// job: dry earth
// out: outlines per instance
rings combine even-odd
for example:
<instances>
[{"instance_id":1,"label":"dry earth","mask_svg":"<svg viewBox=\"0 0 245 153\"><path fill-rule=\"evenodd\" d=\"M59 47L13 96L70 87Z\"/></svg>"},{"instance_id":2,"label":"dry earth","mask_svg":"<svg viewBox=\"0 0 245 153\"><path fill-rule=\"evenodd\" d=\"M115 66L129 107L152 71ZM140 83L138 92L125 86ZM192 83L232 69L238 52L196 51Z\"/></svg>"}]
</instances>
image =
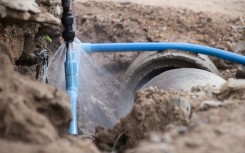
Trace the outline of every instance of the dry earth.
<instances>
[{"instance_id":1,"label":"dry earth","mask_svg":"<svg viewBox=\"0 0 245 153\"><path fill-rule=\"evenodd\" d=\"M67 136L66 130L69 124L71 112L66 94L54 87L38 83L29 79L28 77L34 78L36 61L30 57L38 44L45 46L52 52L56 51L60 41L60 26L53 26L54 22L46 23L50 20L40 20L35 12L16 7L14 12L6 3L0 3L1 18L6 9L9 14L0 20L0 52L0 148L3 153L31 152L38 153L42 152L46 153L61 152L69 153L80 152L88 153L109 152L143 153L162 152L174 153L179 152L191 152L204 153L208 152L223 153L233 152L238 153L243 153L245 149L245 124L245 110L244 99L245 84L244 80L230 80L218 91L212 91L209 87L197 88L190 94L181 92L163 91L154 88L141 90L137 93L134 109L112 129L104 129L98 126L94 142L82 140L78 138ZM78 37L85 42L162 41L191 42L229 50L241 54L245 54L245 32L244 1L222 0L190 1L184 4L179 0L169 1L165 0L161 1L154 0L150 1L133 1L139 3L150 4L151 6L128 3L99 2L86 2L79 0L77 6ZM132 53L117 53L115 54L92 54L93 58L103 65L120 80L128 66L138 54ZM236 75L238 65L213 58L225 80ZM55 19L54 16L59 17L60 10L58 1L46 0L37 3L51 15L49 19ZM43 38L47 34L53 38L52 44L47 44ZM16 16L16 11L28 16ZM18 74L17 69L25 75ZM0 0L2 2L7 0Z\"/></svg>"},{"instance_id":2,"label":"dry earth","mask_svg":"<svg viewBox=\"0 0 245 153\"><path fill-rule=\"evenodd\" d=\"M186 1L180 0L95 0L98 1L109 1L125 3L127 2L140 4L164 7L171 7L181 9L187 9L192 10L196 12L203 12L212 13L223 14L231 16L240 16L245 14L244 9L245 5L245 1L243 0L204 0L206 1L198 0L184 0ZM86 0L76 0L79 2L84 2L88 0Z\"/></svg>"}]
</instances>

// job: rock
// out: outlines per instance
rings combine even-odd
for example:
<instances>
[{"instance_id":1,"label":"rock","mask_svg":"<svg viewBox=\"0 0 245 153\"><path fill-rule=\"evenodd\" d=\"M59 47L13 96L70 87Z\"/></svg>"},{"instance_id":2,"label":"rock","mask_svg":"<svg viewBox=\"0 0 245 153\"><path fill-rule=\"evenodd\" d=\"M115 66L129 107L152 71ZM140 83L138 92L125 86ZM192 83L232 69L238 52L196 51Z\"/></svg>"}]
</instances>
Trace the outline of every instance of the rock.
<instances>
[{"instance_id":1,"label":"rock","mask_svg":"<svg viewBox=\"0 0 245 153\"><path fill-rule=\"evenodd\" d=\"M200 143L199 145L198 141L193 140L189 139L190 140L186 140L185 145L186 147L191 148L196 148L200 146Z\"/></svg>"},{"instance_id":2,"label":"rock","mask_svg":"<svg viewBox=\"0 0 245 153\"><path fill-rule=\"evenodd\" d=\"M40 8L42 11L43 12L35 15L32 15L29 20L32 21L36 22L45 23L56 24L56 25L60 24L60 20L59 19L55 17L51 14L44 8Z\"/></svg>"},{"instance_id":3,"label":"rock","mask_svg":"<svg viewBox=\"0 0 245 153\"><path fill-rule=\"evenodd\" d=\"M36 0L24 0L26 1L20 0L0 0L0 5L5 6L7 8L11 9L25 12L40 13L40 11L36 2L34 1Z\"/></svg>"},{"instance_id":4,"label":"rock","mask_svg":"<svg viewBox=\"0 0 245 153\"><path fill-rule=\"evenodd\" d=\"M172 139L169 134L164 134L162 138L162 142L165 143L171 143L172 141Z\"/></svg>"},{"instance_id":5,"label":"rock","mask_svg":"<svg viewBox=\"0 0 245 153\"><path fill-rule=\"evenodd\" d=\"M60 6L55 6L55 11L53 12L57 15L61 15L62 11Z\"/></svg>"},{"instance_id":6,"label":"rock","mask_svg":"<svg viewBox=\"0 0 245 153\"><path fill-rule=\"evenodd\" d=\"M228 101L232 99L233 100L244 100L245 98L245 93L244 95L245 89L244 91L245 87L245 80L243 79L229 79L228 82L221 87L220 91L219 91L215 93L214 94L218 100L223 101L227 101L228 99Z\"/></svg>"},{"instance_id":7,"label":"rock","mask_svg":"<svg viewBox=\"0 0 245 153\"><path fill-rule=\"evenodd\" d=\"M236 78L239 79L245 79L245 67L243 66L238 66L238 68L236 74Z\"/></svg>"},{"instance_id":8,"label":"rock","mask_svg":"<svg viewBox=\"0 0 245 153\"><path fill-rule=\"evenodd\" d=\"M10 17L16 19L32 21L36 22L56 24L60 24L60 20L56 18L51 14L47 12L44 8L40 9L35 1L36 0L24 0L26 1L20 0L0 0L0 17L3 18Z\"/></svg>"},{"instance_id":9,"label":"rock","mask_svg":"<svg viewBox=\"0 0 245 153\"><path fill-rule=\"evenodd\" d=\"M153 133L149 136L149 140L154 143L156 143L161 142L161 138L157 133Z\"/></svg>"},{"instance_id":10,"label":"rock","mask_svg":"<svg viewBox=\"0 0 245 153\"><path fill-rule=\"evenodd\" d=\"M222 102L217 101L213 101L211 100L209 101L203 101L200 105L200 110L206 110L212 108L218 107L222 106Z\"/></svg>"}]
</instances>

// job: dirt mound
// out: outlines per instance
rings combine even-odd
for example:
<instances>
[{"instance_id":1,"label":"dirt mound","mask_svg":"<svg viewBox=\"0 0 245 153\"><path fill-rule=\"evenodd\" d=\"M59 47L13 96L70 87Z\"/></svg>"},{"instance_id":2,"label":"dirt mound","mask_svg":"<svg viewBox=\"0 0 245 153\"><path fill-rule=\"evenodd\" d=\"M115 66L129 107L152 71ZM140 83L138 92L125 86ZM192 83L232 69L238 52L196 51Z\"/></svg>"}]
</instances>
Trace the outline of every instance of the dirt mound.
<instances>
[{"instance_id":1,"label":"dirt mound","mask_svg":"<svg viewBox=\"0 0 245 153\"><path fill-rule=\"evenodd\" d=\"M165 92L161 90L153 88L139 91L136 97L135 105L131 113L117 124L114 129L106 130L99 127L95 136L97 145L100 149L108 151L123 150L129 153L171 152L188 152L192 151L197 152L207 152L208 150L212 150L212 152L229 152L234 151L233 146L236 146L236 152L242 152L244 149L244 143L243 139L245 135L244 112L245 107L244 103L245 81L231 79L219 89L212 90L209 86L193 89L193 92L189 94L178 92L175 93L171 91ZM136 145L139 145L133 149L128 150ZM144 141L138 141L144 139Z\"/></svg>"},{"instance_id":2,"label":"dirt mound","mask_svg":"<svg viewBox=\"0 0 245 153\"><path fill-rule=\"evenodd\" d=\"M7 48L0 45L1 54L0 55L0 108L0 144L1 152L8 153L27 152L43 152L48 153L68 151L69 152L86 152L97 153L98 151L91 142L82 141L75 138L70 138L66 136L71 117L70 106L67 95L61 91L54 87L32 81L25 77L14 71L14 68L8 55L9 51Z\"/></svg>"},{"instance_id":3,"label":"dirt mound","mask_svg":"<svg viewBox=\"0 0 245 153\"><path fill-rule=\"evenodd\" d=\"M153 89L147 89L138 92L136 96L135 106L129 115L123 119L111 130L106 130L102 128L97 128L97 134L95 135L96 143L102 150L111 151L118 150L122 150L126 147L132 147L136 145L138 141L144 138L149 132L156 131L165 131L165 127L170 124L177 125L184 125L188 123L191 112L190 103L189 104L190 98L184 93L165 92L161 90Z\"/></svg>"},{"instance_id":4,"label":"dirt mound","mask_svg":"<svg viewBox=\"0 0 245 153\"><path fill-rule=\"evenodd\" d=\"M228 83L223 86L220 91L211 92L207 90L204 97L202 99L204 100L196 100L193 110L192 116L189 123L187 127L179 127L173 126L167 130L164 134L156 133L151 133L148 138L143 141L135 148L127 151L127 153L149 153L154 151L158 153L163 152L167 152L172 153L177 152L181 152L185 153L190 152L199 152L197 153L212 152L218 153L225 152L223 153L235 152L239 153L245 150L244 140L245 134L244 126L245 128L244 115L245 106L244 99L244 87L245 80L229 80ZM198 95L203 95L204 91L200 91Z\"/></svg>"},{"instance_id":5,"label":"dirt mound","mask_svg":"<svg viewBox=\"0 0 245 153\"><path fill-rule=\"evenodd\" d=\"M55 140L58 136L60 134L64 133L68 126L71 116L70 112L70 108L67 96L56 88L39 83L36 83L28 79L21 76L18 73L14 72L13 68L10 63L6 59L6 55L2 53L1 58L2 64L1 62L0 82L2 82L0 86L1 90L1 112L1 137L8 139L17 140L22 140L35 143L46 143Z\"/></svg>"}]
</instances>

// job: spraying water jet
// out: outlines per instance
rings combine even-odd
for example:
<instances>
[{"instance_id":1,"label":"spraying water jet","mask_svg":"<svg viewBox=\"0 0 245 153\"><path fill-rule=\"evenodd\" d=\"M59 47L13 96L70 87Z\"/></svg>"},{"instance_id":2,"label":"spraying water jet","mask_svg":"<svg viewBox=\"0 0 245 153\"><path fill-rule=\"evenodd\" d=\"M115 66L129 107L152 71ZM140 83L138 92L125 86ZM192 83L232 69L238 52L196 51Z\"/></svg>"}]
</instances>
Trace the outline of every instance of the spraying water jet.
<instances>
[{"instance_id":1,"label":"spraying water jet","mask_svg":"<svg viewBox=\"0 0 245 153\"><path fill-rule=\"evenodd\" d=\"M62 23L64 27L64 32L63 30L62 36L65 42L66 46L66 59L64 64L65 66L66 89L70 98L72 113L72 120L70 124L69 133L72 134L76 135L78 134L77 123L77 109L78 89L78 63L76 57L76 53L73 49L72 42L73 42L75 37L75 33L73 30L73 16L71 12L70 14L70 0L62 0L63 11L62 18Z\"/></svg>"}]
</instances>

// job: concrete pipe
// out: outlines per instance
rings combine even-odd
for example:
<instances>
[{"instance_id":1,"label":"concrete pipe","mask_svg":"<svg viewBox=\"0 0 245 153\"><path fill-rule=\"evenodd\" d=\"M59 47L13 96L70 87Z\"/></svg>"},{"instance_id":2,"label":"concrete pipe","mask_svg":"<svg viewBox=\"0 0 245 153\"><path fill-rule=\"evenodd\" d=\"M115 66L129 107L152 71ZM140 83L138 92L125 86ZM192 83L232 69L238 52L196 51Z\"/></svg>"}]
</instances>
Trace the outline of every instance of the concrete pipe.
<instances>
[{"instance_id":1,"label":"concrete pipe","mask_svg":"<svg viewBox=\"0 0 245 153\"><path fill-rule=\"evenodd\" d=\"M219 73L216 67L212 61L210 60L208 56L202 54L198 54L179 51L174 51L170 50L172 51L158 52L145 52L139 55L133 62L129 67L124 76L124 83L128 96L129 94L127 101L130 101L131 105L133 103L134 95L135 92L146 84L152 79L162 73L173 69L184 68L191 68L200 69L211 72L211 74L212 74L218 77L219 75ZM206 74L203 72L204 77ZM221 80L222 78L219 77ZM224 81L223 79L221 82Z\"/></svg>"},{"instance_id":2,"label":"concrete pipe","mask_svg":"<svg viewBox=\"0 0 245 153\"><path fill-rule=\"evenodd\" d=\"M204 70L193 68L178 68L180 69L176 69L170 70L160 74L152 79L146 84L142 87L149 87L151 86L156 87L163 90L168 90L170 89L176 91L184 91L189 92L191 91L193 87L199 86L200 87L208 85L215 89L219 89L226 81L224 79L217 75L213 73Z\"/></svg>"}]
</instances>

